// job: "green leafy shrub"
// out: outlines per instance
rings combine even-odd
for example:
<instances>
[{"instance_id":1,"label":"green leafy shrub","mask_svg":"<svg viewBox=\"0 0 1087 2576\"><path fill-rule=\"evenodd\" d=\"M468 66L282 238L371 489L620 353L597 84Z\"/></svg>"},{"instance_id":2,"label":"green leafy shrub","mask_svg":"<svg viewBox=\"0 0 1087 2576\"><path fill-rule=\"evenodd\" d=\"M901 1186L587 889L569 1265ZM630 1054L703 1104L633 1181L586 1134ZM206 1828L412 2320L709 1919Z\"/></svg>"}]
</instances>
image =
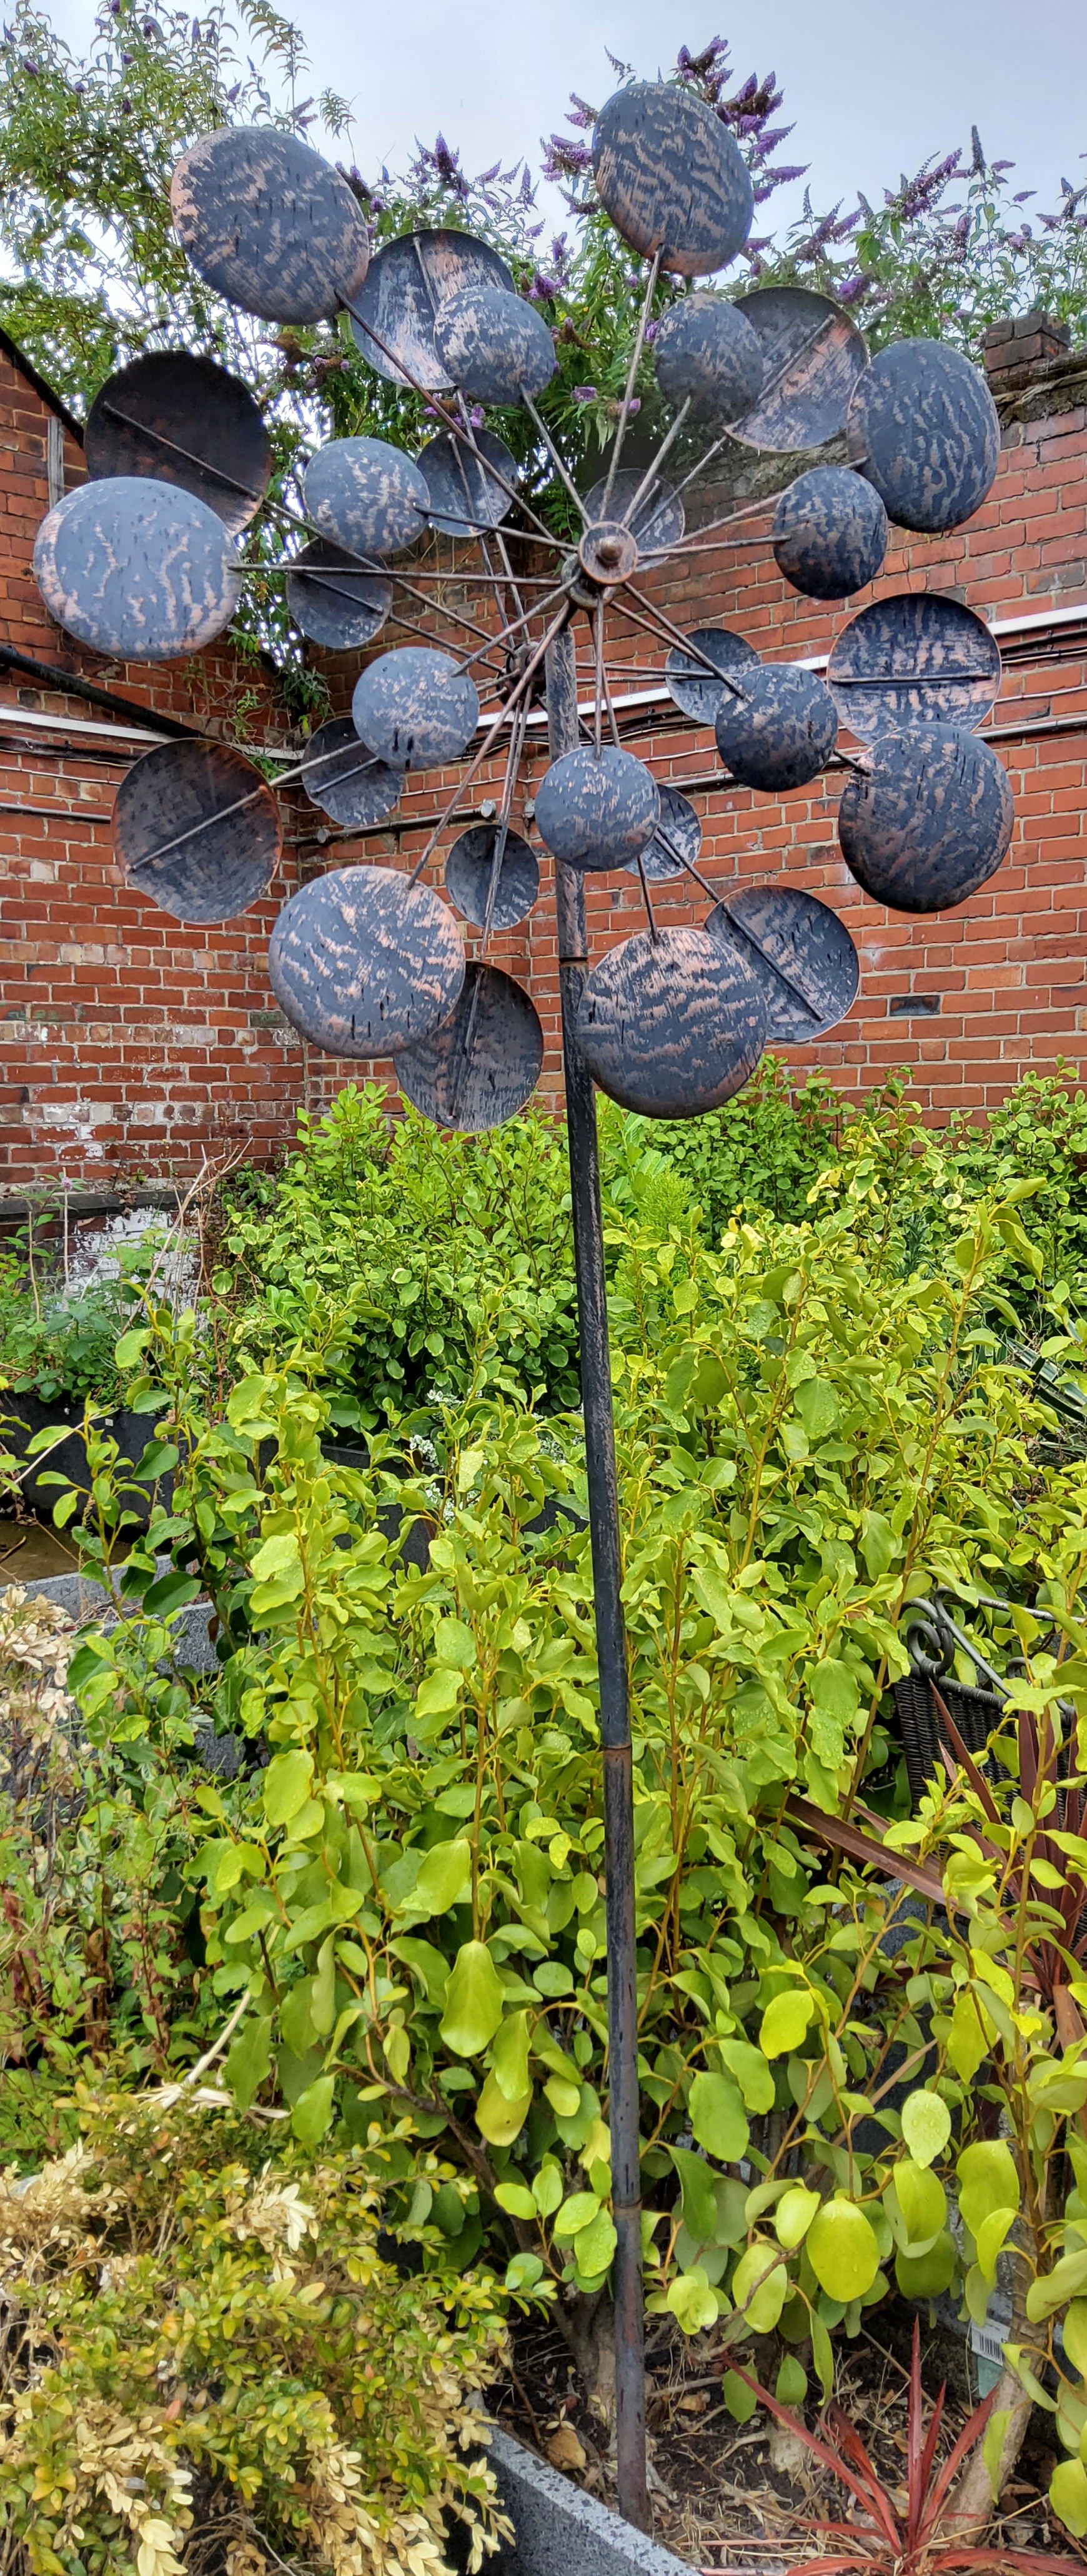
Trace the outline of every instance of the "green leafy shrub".
<instances>
[{"instance_id":1,"label":"green leafy shrub","mask_svg":"<svg viewBox=\"0 0 1087 2576\"><path fill-rule=\"evenodd\" d=\"M134 2564L142 2576L178 2576L187 2564L207 2565L198 2527L213 2526L221 2565L250 2574L287 2562L344 2576L441 2576L448 2566L445 2515L468 2528L468 2567L477 2570L501 2528L479 2420L467 2401L492 2376L503 2327L489 2283L402 2274L378 2254L379 2208L397 2146L306 2157L280 2132L233 2117L226 2097L209 2086L147 2094L82 2093L79 2142L23 2187L0 2184L0 2272L6 2316L4 2428L0 2441L0 2522L7 2565L43 2576L104 2576ZM415 2202L423 2215L435 2189L456 2190L433 2154L416 2152Z\"/></svg>"},{"instance_id":2,"label":"green leafy shrub","mask_svg":"<svg viewBox=\"0 0 1087 2576\"><path fill-rule=\"evenodd\" d=\"M11 1586L0 1604L0 1741L3 1747L3 1786L0 1792L0 2151L24 2167L61 2143L70 2121L63 2104L81 2067L91 2062L133 2082L195 2057L201 2043L201 1941L196 1900L184 1874L195 1850L192 1772L181 1767L201 1714L198 1697L173 1674L171 1629L148 1616L142 1625L139 1704L154 1718L154 1750L145 1725L88 1730L69 1691L68 1674L77 1642L73 1620L55 1605Z\"/></svg>"},{"instance_id":3,"label":"green leafy shrub","mask_svg":"<svg viewBox=\"0 0 1087 2576\"><path fill-rule=\"evenodd\" d=\"M651 2301L693 2332L723 2317L735 2339L791 2321L828 2385L831 2332L884 2294L896 2239L885 2202L905 2147L888 2096L927 2052L908 1975L882 1948L897 1900L880 1883L825 1884L811 1855L811 1814L834 1817L886 1763L886 1683L907 1666L898 1626L905 1603L940 1582L969 1606L1000 1577L1037 1587L1044 1532L1023 1538L1024 1500L1038 1482L1027 1443L1046 1420L987 1320L1006 1268L1029 1257L1015 1197L979 1214L939 1276L903 1280L882 1267L885 1224L878 1186L858 1167L853 1189L804 1226L735 1225L711 1253L692 1218L661 1235L633 1218L610 1226L618 1330L615 1363L633 1709L644 2157ZM444 1417L431 1463L378 1438L366 1473L329 1459L320 1355L299 1347L235 1385L223 1421L203 1419L185 1369L198 1343L162 1309L128 1343L169 1395L160 1429L179 1461L172 1506L126 1560L127 1597L166 1612L166 1585L207 1582L222 1626L215 1721L266 1741L268 1767L194 1790L205 1836L185 1875L198 1892L211 1991L250 2003L225 2071L240 2104L283 2098L300 2144L366 2138L371 2123L407 2115L455 2159L477 2196L434 2203L461 2262L492 2244L518 2297L546 2297L592 2369L614 2239L609 2204L603 1896L595 1649L579 1423L481 1391ZM154 1744L145 1629L129 1621L84 1643L71 1672L89 1728ZM766 2231L798 2155L805 2171L799 2215L826 2214L809 2248ZM429 1525L428 1563L405 1564L398 1539L404 1517ZM172 1546L178 1575L157 1571L161 1546Z\"/></svg>"},{"instance_id":4,"label":"green leafy shrub","mask_svg":"<svg viewBox=\"0 0 1087 2576\"><path fill-rule=\"evenodd\" d=\"M232 1269L220 1271L219 1287L238 1301L234 1341L242 1363L312 1333L314 1314L331 1302L350 1312L350 1363L343 1363L365 1425L403 1415L427 1401L436 1387L457 1400L483 1371L494 1383L544 1391L552 1404L569 1404L576 1395L576 1326L564 1137L540 1115L528 1115L480 1138L442 1136L412 1110L393 1126L383 1090L369 1085L342 1092L326 1120L300 1123L301 1150L258 1208L241 1206L229 1225Z\"/></svg>"}]
</instances>

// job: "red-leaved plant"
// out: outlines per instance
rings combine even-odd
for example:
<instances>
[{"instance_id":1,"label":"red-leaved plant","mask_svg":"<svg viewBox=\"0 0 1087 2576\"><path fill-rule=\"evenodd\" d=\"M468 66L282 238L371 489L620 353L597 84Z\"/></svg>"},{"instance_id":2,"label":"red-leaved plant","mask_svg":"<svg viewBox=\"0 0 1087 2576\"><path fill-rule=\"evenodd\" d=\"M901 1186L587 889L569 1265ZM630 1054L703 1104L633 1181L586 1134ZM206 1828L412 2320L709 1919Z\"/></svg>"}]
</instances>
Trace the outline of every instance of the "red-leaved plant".
<instances>
[{"instance_id":1,"label":"red-leaved plant","mask_svg":"<svg viewBox=\"0 0 1087 2576\"><path fill-rule=\"evenodd\" d=\"M953 2485L964 2463L983 2438L998 2394L996 2389L973 2411L944 2463L937 2469L937 2452L946 2392L941 2386L926 2434L921 2383L919 2323L915 2320L908 2411L905 2514L900 2513L853 2424L833 2403L824 2416L840 2449L833 2449L744 2370L735 2368L777 2421L791 2431L849 2492L860 2510L860 2523L819 2520L808 2527L847 2545L842 2550L790 2566L787 2576L951 2576L952 2571L971 2570L982 2576L1003 2576L1003 2570L1018 2570L1022 2576L1083 2576L1083 2561L1037 2551L1019 2552L954 2536Z\"/></svg>"}]
</instances>

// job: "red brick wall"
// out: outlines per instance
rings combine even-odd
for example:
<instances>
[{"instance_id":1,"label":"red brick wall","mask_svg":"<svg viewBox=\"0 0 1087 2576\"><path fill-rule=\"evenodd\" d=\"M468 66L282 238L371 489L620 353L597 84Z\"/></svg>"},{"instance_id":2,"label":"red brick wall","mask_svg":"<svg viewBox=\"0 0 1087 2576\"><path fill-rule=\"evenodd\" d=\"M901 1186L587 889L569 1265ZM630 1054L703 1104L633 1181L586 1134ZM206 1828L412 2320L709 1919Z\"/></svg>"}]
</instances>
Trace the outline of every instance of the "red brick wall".
<instances>
[{"instance_id":1,"label":"red brick wall","mask_svg":"<svg viewBox=\"0 0 1087 2576\"><path fill-rule=\"evenodd\" d=\"M1066 410L1008 431L995 491L974 522L946 540L895 539L878 589L951 589L1000 621L1082 605L1085 619L1005 641L1007 669L993 728L1017 797L1016 835L1000 876L959 911L919 922L870 904L844 870L834 830L841 775L778 800L723 787L711 734L685 726L668 705L623 715L623 737L660 775L690 789L704 826L703 865L712 882L785 872L841 910L861 951L862 991L848 1021L793 1064L819 1064L852 1091L908 1066L933 1116L998 1102L1027 1065L1078 1059L1087 1019L1087 908L1081 821L1087 788L1087 732L1044 730L1087 715L1087 413ZM63 1170L76 1179L179 1177L231 1139L262 1155L290 1136L299 1099L319 1107L344 1080L393 1069L334 1063L304 1050L275 1014L263 960L270 919L301 876L342 859L410 865L422 846L415 820L434 817L458 783L456 771L424 779L380 835L317 841L322 818L307 807L267 903L219 931L186 930L124 887L111 858L107 814L121 766L10 748L21 704L86 718L91 711L0 672L0 755L0 1025L5 1095L0 1191ZM193 665L118 669L79 652L46 618L28 564L45 501L45 405L14 369L0 362L0 620L21 649L94 678L127 697L228 732L231 705L253 673L222 646ZM752 544L693 556L647 583L678 625L734 624L771 657L824 655L853 608L826 609L793 594L776 573L761 519ZM549 1039L544 1094L558 1097L556 958L546 866L542 899L527 924L493 946L494 959L531 986ZM593 953L642 924L639 885L625 876L588 881ZM661 671L666 647L614 623L613 657ZM706 906L681 888L655 894L662 926L699 920ZM269 683L251 722L256 736L282 739L286 720ZM465 791L466 812L499 786L494 770ZM463 820L446 831L429 872L439 885L444 852ZM546 759L540 743L524 783L530 797ZM587 628L580 643L584 698L591 688ZM939 996L938 1014L891 1009ZM345 701L356 666L340 665L336 684ZM68 440L69 479L82 472L78 448ZM33 816L3 810L4 802L33 804Z\"/></svg>"},{"instance_id":2,"label":"red brick wall","mask_svg":"<svg viewBox=\"0 0 1087 2576\"><path fill-rule=\"evenodd\" d=\"M112 856L109 816L116 787L134 753L152 746L130 741L109 715L12 667L0 666L0 1195L58 1175L101 1185L188 1175L232 1141L269 1154L290 1130L303 1079L302 1049L271 1005L263 962L270 922L298 881L289 807L283 859L267 901L223 928L186 929L126 886ZM242 689L255 700L247 722L258 740L284 739L290 727L273 680L222 643L197 660L156 666L113 664L77 646L48 618L30 570L33 541L47 505L48 405L19 368L0 355L0 638L36 660L72 672L146 709L225 734ZM66 487L84 476L79 441L64 431ZM56 729L30 725L28 714L54 717Z\"/></svg>"}]
</instances>

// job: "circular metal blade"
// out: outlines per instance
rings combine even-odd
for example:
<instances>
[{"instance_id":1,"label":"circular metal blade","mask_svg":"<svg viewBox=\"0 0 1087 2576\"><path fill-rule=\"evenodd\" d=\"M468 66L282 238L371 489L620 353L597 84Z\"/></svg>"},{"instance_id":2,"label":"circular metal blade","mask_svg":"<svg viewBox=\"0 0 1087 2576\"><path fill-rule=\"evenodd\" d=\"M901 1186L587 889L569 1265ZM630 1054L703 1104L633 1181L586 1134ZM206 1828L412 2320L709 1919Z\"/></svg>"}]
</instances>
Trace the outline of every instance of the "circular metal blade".
<instances>
[{"instance_id":1,"label":"circular metal blade","mask_svg":"<svg viewBox=\"0 0 1087 2576\"><path fill-rule=\"evenodd\" d=\"M682 503L672 486L657 476L651 481L630 522L642 558L668 552L681 542L686 524ZM622 467L614 478L606 513L607 524L623 523L645 478L643 469ZM584 497L589 525L605 520L606 477L597 481Z\"/></svg>"},{"instance_id":2,"label":"circular metal blade","mask_svg":"<svg viewBox=\"0 0 1087 2576\"><path fill-rule=\"evenodd\" d=\"M489 284L473 283L443 301L435 317L434 336L437 353L459 391L476 402L500 406L517 405L524 395L534 400L554 375L557 363L551 334L538 309L516 293Z\"/></svg>"},{"instance_id":3,"label":"circular metal blade","mask_svg":"<svg viewBox=\"0 0 1087 2576\"><path fill-rule=\"evenodd\" d=\"M117 858L134 888L181 921L190 924L220 923L241 914L266 891L281 852L282 829L278 802L259 772L236 748L195 739L165 743L135 761L118 788L113 815L113 840Z\"/></svg>"},{"instance_id":4,"label":"circular metal blade","mask_svg":"<svg viewBox=\"0 0 1087 2576\"><path fill-rule=\"evenodd\" d=\"M732 425L731 436L756 448L784 452L821 446L842 429L853 388L869 362L865 340L844 309L829 297L796 286L758 289L738 299L738 308L757 333L763 349L764 377L761 395L750 413Z\"/></svg>"},{"instance_id":5,"label":"circular metal blade","mask_svg":"<svg viewBox=\"0 0 1087 2576\"><path fill-rule=\"evenodd\" d=\"M376 759L360 741L351 718L337 718L324 723L311 737L304 756L301 782L308 799L341 826L368 826L383 820L396 806L404 790L404 775Z\"/></svg>"},{"instance_id":6,"label":"circular metal blade","mask_svg":"<svg viewBox=\"0 0 1087 2576\"><path fill-rule=\"evenodd\" d=\"M637 934L607 954L585 980L578 1012L576 1039L595 1083L625 1108L650 1117L687 1118L721 1105L749 1080L765 1044L766 1010L760 983L739 952L700 929Z\"/></svg>"},{"instance_id":7,"label":"circular metal blade","mask_svg":"<svg viewBox=\"0 0 1087 2576\"><path fill-rule=\"evenodd\" d=\"M366 277L369 257L368 233L360 205L339 173L298 137L271 126L221 127L200 137L177 162L171 180L171 210L175 228L189 259L212 287L242 309L272 322L301 325L332 317L344 303L356 297Z\"/></svg>"},{"instance_id":8,"label":"circular metal blade","mask_svg":"<svg viewBox=\"0 0 1087 2576\"><path fill-rule=\"evenodd\" d=\"M538 1085L544 1052L541 1022L528 993L508 975L485 963L473 962L467 965L462 990L451 1015L413 1048L397 1053L396 1072L403 1094L440 1128L477 1134L504 1123L524 1106Z\"/></svg>"},{"instance_id":9,"label":"circular metal blade","mask_svg":"<svg viewBox=\"0 0 1087 2576\"><path fill-rule=\"evenodd\" d=\"M687 276L713 272L730 263L746 242L755 210L751 177L736 140L709 106L691 91L662 83L634 83L616 92L605 104L593 132L592 159L598 193L619 234L638 252L650 258L663 246L662 267Z\"/></svg>"},{"instance_id":10,"label":"circular metal blade","mask_svg":"<svg viewBox=\"0 0 1087 2576\"><path fill-rule=\"evenodd\" d=\"M758 654L746 639L730 630L717 628L695 629L688 639L692 652L673 645L666 658L664 677L670 694L683 713L700 724L713 724L725 691L705 667L707 661L723 672L739 672L758 663Z\"/></svg>"},{"instance_id":11,"label":"circular metal blade","mask_svg":"<svg viewBox=\"0 0 1087 2576\"><path fill-rule=\"evenodd\" d=\"M741 418L757 404L764 379L763 344L738 305L721 293L703 290L683 296L658 324L652 353L657 381L667 400L678 405L688 400L697 419L723 425Z\"/></svg>"},{"instance_id":12,"label":"circular metal blade","mask_svg":"<svg viewBox=\"0 0 1087 2576\"><path fill-rule=\"evenodd\" d=\"M611 747L580 746L553 763L544 775L536 794L536 826L553 857L582 870L597 871L620 868L646 848L660 819L659 791L650 771L630 754Z\"/></svg>"},{"instance_id":13,"label":"circular metal blade","mask_svg":"<svg viewBox=\"0 0 1087 2576\"><path fill-rule=\"evenodd\" d=\"M845 426L849 454L878 492L893 524L924 533L940 533L958 526L979 508L994 481L1000 454L1000 423L984 375L957 351L935 340L899 341L879 353L859 380L850 401Z\"/></svg>"},{"instance_id":14,"label":"circular metal blade","mask_svg":"<svg viewBox=\"0 0 1087 2576\"><path fill-rule=\"evenodd\" d=\"M326 536L358 555L385 557L410 547L425 533L430 504L428 486L417 465L398 448L381 439L354 437L329 442L315 453L305 469L303 484L306 514Z\"/></svg>"},{"instance_id":15,"label":"circular metal blade","mask_svg":"<svg viewBox=\"0 0 1087 2576\"><path fill-rule=\"evenodd\" d=\"M290 899L276 921L269 948L269 972L273 990L286 1017L311 1043L333 1056L383 1057L414 1045L451 1012L464 979L464 951L453 917L434 891L391 870L362 866L336 870L313 880Z\"/></svg>"},{"instance_id":16,"label":"circular metal blade","mask_svg":"<svg viewBox=\"0 0 1087 2576\"><path fill-rule=\"evenodd\" d=\"M327 539L315 539L299 551L287 568L285 603L294 622L306 637L329 650L357 650L373 642L389 615L393 594L391 583L360 568L354 557Z\"/></svg>"},{"instance_id":17,"label":"circular metal blade","mask_svg":"<svg viewBox=\"0 0 1087 2576\"><path fill-rule=\"evenodd\" d=\"M107 380L96 396L87 419L83 448L87 472L92 480L145 477L186 490L204 502L231 533L238 533L255 516L271 475L271 445L259 407L246 385L207 358L180 349L145 354Z\"/></svg>"},{"instance_id":18,"label":"circular metal blade","mask_svg":"<svg viewBox=\"0 0 1087 2576\"><path fill-rule=\"evenodd\" d=\"M684 874L683 860L696 865L700 853L702 837L701 825L694 807L679 791L666 783L659 786L660 813L657 831L639 857L646 880L652 883L662 882ZM639 871L639 858L625 861L627 872L637 875Z\"/></svg>"},{"instance_id":19,"label":"circular metal blade","mask_svg":"<svg viewBox=\"0 0 1087 2576\"><path fill-rule=\"evenodd\" d=\"M444 299L466 287L478 283L514 290L512 273L494 250L465 232L433 229L405 235L386 243L373 257L364 286L352 299L351 332L362 355L378 374L397 384L412 382L428 391L451 392L453 383L437 351L434 336L435 315ZM367 322L379 336L372 338Z\"/></svg>"},{"instance_id":20,"label":"circular metal blade","mask_svg":"<svg viewBox=\"0 0 1087 2576\"><path fill-rule=\"evenodd\" d=\"M804 890L780 882L737 886L708 914L706 931L738 946L763 987L767 1011L766 1045L800 1045L811 1042L846 1016L859 990L859 960L850 934L832 909Z\"/></svg>"},{"instance_id":21,"label":"circular metal blade","mask_svg":"<svg viewBox=\"0 0 1087 2576\"><path fill-rule=\"evenodd\" d=\"M461 834L450 850L445 865L445 888L461 913L477 927L483 927L486 917L494 854L501 826L495 821L473 826ZM528 916L537 898L539 887L539 864L529 843L516 832L508 830L491 913L491 927L495 934L511 929Z\"/></svg>"},{"instance_id":22,"label":"circular metal blade","mask_svg":"<svg viewBox=\"0 0 1087 2576\"><path fill-rule=\"evenodd\" d=\"M844 599L876 578L884 560L889 534L886 512L873 486L849 468L815 467L799 477L779 498L771 531L774 556L780 571L793 587L806 596L829 600Z\"/></svg>"},{"instance_id":23,"label":"circular metal blade","mask_svg":"<svg viewBox=\"0 0 1087 2576\"><path fill-rule=\"evenodd\" d=\"M797 665L764 665L743 674L744 700L723 691L715 722L717 746L724 763L739 784L775 795L810 781L820 772L835 746L838 726L837 708L828 688L812 673Z\"/></svg>"},{"instance_id":24,"label":"circular metal blade","mask_svg":"<svg viewBox=\"0 0 1087 2576\"><path fill-rule=\"evenodd\" d=\"M426 482L430 499L430 525L448 537L473 537L479 525L497 526L513 507L509 495L479 460L480 455L496 468L506 484L515 486L519 470L516 460L503 441L485 428L473 433L478 454L447 432L433 438L421 452L416 462Z\"/></svg>"},{"instance_id":25,"label":"circular metal blade","mask_svg":"<svg viewBox=\"0 0 1087 2576\"><path fill-rule=\"evenodd\" d=\"M899 593L870 604L848 623L834 642L826 677L843 722L861 739L936 724L974 730L989 717L1001 688L1001 663L998 645L984 619L955 599L933 592Z\"/></svg>"},{"instance_id":26,"label":"circular metal blade","mask_svg":"<svg viewBox=\"0 0 1087 2576\"><path fill-rule=\"evenodd\" d=\"M479 699L473 683L448 654L430 648L409 646L389 651L367 666L357 682L352 701L352 715L359 737L375 755L397 769L423 769L459 759L478 725Z\"/></svg>"},{"instance_id":27,"label":"circular metal blade","mask_svg":"<svg viewBox=\"0 0 1087 2576\"><path fill-rule=\"evenodd\" d=\"M865 773L856 772L847 779L839 811L839 840L848 869L867 894L897 911L935 913L962 903L995 873L1006 854L1014 822L1014 802L1007 774L991 749L972 732L927 725L910 734L883 735L869 748Z\"/></svg>"},{"instance_id":28,"label":"circular metal blade","mask_svg":"<svg viewBox=\"0 0 1087 2576\"><path fill-rule=\"evenodd\" d=\"M159 661L197 652L222 631L234 613L242 590L238 563L222 520L199 499L173 485L139 477L119 477L78 486L45 517L38 532L33 560L36 579L49 612L66 631L101 654L120 660Z\"/></svg>"}]
</instances>

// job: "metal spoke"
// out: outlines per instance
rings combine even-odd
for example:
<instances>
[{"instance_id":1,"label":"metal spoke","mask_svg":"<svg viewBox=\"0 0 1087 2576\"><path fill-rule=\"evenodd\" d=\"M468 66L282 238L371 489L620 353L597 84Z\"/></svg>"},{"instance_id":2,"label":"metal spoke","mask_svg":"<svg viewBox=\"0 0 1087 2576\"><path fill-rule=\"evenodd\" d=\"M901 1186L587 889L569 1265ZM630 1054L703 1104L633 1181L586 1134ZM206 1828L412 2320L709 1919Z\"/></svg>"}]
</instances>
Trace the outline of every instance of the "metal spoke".
<instances>
[{"instance_id":1,"label":"metal spoke","mask_svg":"<svg viewBox=\"0 0 1087 2576\"><path fill-rule=\"evenodd\" d=\"M588 524L588 515L583 498L579 493L554 442L550 435L534 401L526 392L522 391L521 399L524 407L529 413L568 494L574 503L584 526Z\"/></svg>"},{"instance_id":2,"label":"metal spoke","mask_svg":"<svg viewBox=\"0 0 1087 2576\"><path fill-rule=\"evenodd\" d=\"M623 594L617 597L615 603L618 613L645 631L682 649L689 658L697 662L730 693L746 702L746 691L724 672L699 648L638 592L632 593L628 584ZM639 614L629 603L631 595L639 600L643 610L649 609L652 615Z\"/></svg>"},{"instance_id":3,"label":"metal spoke","mask_svg":"<svg viewBox=\"0 0 1087 2576\"><path fill-rule=\"evenodd\" d=\"M644 557L643 561L662 562L679 554L694 552L715 529L731 527L746 518L771 508L773 502L764 495L726 514L678 540L673 547L661 550L656 554Z\"/></svg>"},{"instance_id":4,"label":"metal spoke","mask_svg":"<svg viewBox=\"0 0 1087 2576\"><path fill-rule=\"evenodd\" d=\"M521 759L526 729L526 710L523 705L518 711L513 726L490 869L483 922L481 928L478 964L484 966L507 840L513 795ZM462 1046L459 1050L451 1091L451 1116L455 1119L474 1035L482 983L482 973L476 977Z\"/></svg>"},{"instance_id":5,"label":"metal spoke","mask_svg":"<svg viewBox=\"0 0 1087 2576\"><path fill-rule=\"evenodd\" d=\"M661 462L682 426L690 407L690 398L684 401L673 423L646 472L624 515L622 524L630 528L640 504L652 486L660 481L659 471Z\"/></svg>"},{"instance_id":6,"label":"metal spoke","mask_svg":"<svg viewBox=\"0 0 1087 2576\"><path fill-rule=\"evenodd\" d=\"M565 585L554 586L547 598L531 607L509 623L498 635L488 639L489 650L493 651L529 623L533 617L545 615L549 607L559 598L565 595ZM457 666L458 671L463 671L484 657L479 652L463 656Z\"/></svg>"},{"instance_id":7,"label":"metal spoke","mask_svg":"<svg viewBox=\"0 0 1087 2576\"><path fill-rule=\"evenodd\" d=\"M492 748L503 723L524 696L549 646L568 621L569 610L566 603L550 626L488 731L483 743L459 781L455 791L439 818L423 851L412 872L409 882L413 885L421 874L460 799L464 788L475 775Z\"/></svg>"},{"instance_id":8,"label":"metal spoke","mask_svg":"<svg viewBox=\"0 0 1087 2576\"><path fill-rule=\"evenodd\" d=\"M262 779L256 787L182 832L165 844L129 865L127 873L136 874L158 863L195 839L258 802L271 783ZM278 773L274 783L277 790L301 777L307 770L311 773L343 757L343 746L336 750L303 760ZM367 769L379 765L374 755L367 751L360 741L359 747L364 757L341 774L344 780L360 774Z\"/></svg>"},{"instance_id":9,"label":"metal spoke","mask_svg":"<svg viewBox=\"0 0 1087 2576\"><path fill-rule=\"evenodd\" d=\"M663 252L663 244L654 255L648 278L629 368L601 510L601 517L606 519L624 440L630 404L649 320L653 296L659 277Z\"/></svg>"},{"instance_id":10,"label":"metal spoke","mask_svg":"<svg viewBox=\"0 0 1087 2576\"><path fill-rule=\"evenodd\" d=\"M471 445L457 416L440 401L435 391L426 388L410 375L399 355L393 351L371 322L367 320L348 302L345 309L394 367L401 378L462 443ZM546 542L553 546L559 543L518 491L478 449L474 449L482 468L508 497L525 511Z\"/></svg>"}]
</instances>

